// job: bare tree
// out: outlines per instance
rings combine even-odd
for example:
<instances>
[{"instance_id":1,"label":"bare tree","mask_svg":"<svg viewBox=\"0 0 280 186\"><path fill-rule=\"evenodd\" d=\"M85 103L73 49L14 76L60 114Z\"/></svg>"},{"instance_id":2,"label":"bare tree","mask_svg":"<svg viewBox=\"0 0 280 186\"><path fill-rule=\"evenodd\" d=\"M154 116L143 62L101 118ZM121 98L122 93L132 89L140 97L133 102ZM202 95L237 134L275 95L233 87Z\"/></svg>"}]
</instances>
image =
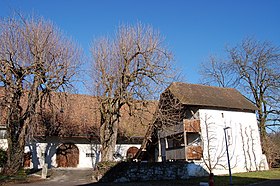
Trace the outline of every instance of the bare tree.
<instances>
[{"instance_id":1,"label":"bare tree","mask_svg":"<svg viewBox=\"0 0 280 186\"><path fill-rule=\"evenodd\" d=\"M208 62L201 65L201 69L200 72L203 77L203 83L205 84L216 85L220 87L235 87L240 79L237 79L235 74L230 63L230 61L218 58L219 57L214 56L210 56Z\"/></svg>"},{"instance_id":2,"label":"bare tree","mask_svg":"<svg viewBox=\"0 0 280 186\"><path fill-rule=\"evenodd\" d=\"M268 134L268 146L267 150L269 151L267 159L268 159L269 165L271 167L280 167L280 132L278 131L279 132L275 132Z\"/></svg>"},{"instance_id":3,"label":"bare tree","mask_svg":"<svg viewBox=\"0 0 280 186\"><path fill-rule=\"evenodd\" d=\"M263 150L266 153L266 127L279 126L280 117L279 102L280 96L279 92L280 84L280 52L278 47L268 42L260 42L250 38L242 41L241 44L231 48L227 48L228 58L219 61L217 58L211 58L209 64L204 64L201 71L202 81L209 84L213 84L221 86L235 86L242 92L250 97L251 101L258 107L257 114Z\"/></svg>"},{"instance_id":4,"label":"bare tree","mask_svg":"<svg viewBox=\"0 0 280 186\"><path fill-rule=\"evenodd\" d=\"M77 65L80 61L80 49L70 40L64 36L52 23L41 18L27 18L20 15L14 17L1 20L0 25L0 84L4 89L4 96L1 100L1 114L4 118L4 121L6 125L8 146L7 153L8 159L3 171L6 175L13 175L21 168L25 144L25 138L35 119L38 108L42 103L43 98L50 96L50 92L55 91L62 91L67 87L73 78L76 71Z\"/></svg>"},{"instance_id":5,"label":"bare tree","mask_svg":"<svg viewBox=\"0 0 280 186\"><path fill-rule=\"evenodd\" d=\"M96 95L99 96L101 118L100 125L100 139L102 147L102 161L112 160L117 137L118 123L120 116L120 111L124 105L127 105L134 108L133 99L141 99L139 100L151 99L155 94L161 91L166 82L170 81L171 69L171 63L172 55L163 44L163 40L159 33L154 31L150 26L144 26L140 24L134 25L136 26L124 25L120 26L114 38L102 38L94 42L91 49L93 60L93 76L95 84Z\"/></svg>"}]
</instances>

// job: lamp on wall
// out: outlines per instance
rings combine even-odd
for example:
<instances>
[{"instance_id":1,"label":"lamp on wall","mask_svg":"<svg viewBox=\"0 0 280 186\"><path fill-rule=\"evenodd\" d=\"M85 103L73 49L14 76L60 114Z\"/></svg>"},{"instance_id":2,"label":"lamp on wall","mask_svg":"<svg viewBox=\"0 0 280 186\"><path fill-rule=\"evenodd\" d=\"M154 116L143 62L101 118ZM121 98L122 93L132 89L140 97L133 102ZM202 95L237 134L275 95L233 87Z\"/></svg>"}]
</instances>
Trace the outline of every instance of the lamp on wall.
<instances>
[{"instance_id":1,"label":"lamp on wall","mask_svg":"<svg viewBox=\"0 0 280 186\"><path fill-rule=\"evenodd\" d=\"M231 171L230 162L228 148L228 143L226 131L228 129L230 129L230 127L226 127L224 128L225 140L226 146L227 158L229 171L230 181L230 185L232 185L232 178Z\"/></svg>"}]
</instances>

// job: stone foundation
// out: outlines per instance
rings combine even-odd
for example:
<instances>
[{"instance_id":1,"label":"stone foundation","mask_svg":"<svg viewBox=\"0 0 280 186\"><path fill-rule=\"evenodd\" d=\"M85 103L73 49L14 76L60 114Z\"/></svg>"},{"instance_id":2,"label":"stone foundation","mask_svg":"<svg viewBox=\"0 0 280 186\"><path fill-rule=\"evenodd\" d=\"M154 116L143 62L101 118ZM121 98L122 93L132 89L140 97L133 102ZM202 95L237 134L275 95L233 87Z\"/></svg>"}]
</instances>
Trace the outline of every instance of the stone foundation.
<instances>
[{"instance_id":1,"label":"stone foundation","mask_svg":"<svg viewBox=\"0 0 280 186\"><path fill-rule=\"evenodd\" d=\"M188 179L190 176L188 172L188 168L190 164L191 163L183 162L155 162L151 163L137 162L120 162L105 173L99 181L102 182L131 182L140 181L157 180L161 180L184 179Z\"/></svg>"}]
</instances>

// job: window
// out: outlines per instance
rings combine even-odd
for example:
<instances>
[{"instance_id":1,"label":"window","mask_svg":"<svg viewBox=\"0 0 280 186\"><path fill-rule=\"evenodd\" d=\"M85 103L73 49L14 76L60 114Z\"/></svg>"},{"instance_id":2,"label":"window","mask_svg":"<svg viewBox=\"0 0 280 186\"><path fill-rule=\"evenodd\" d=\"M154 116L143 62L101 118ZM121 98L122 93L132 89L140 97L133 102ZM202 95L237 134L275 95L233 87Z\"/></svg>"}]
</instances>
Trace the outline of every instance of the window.
<instances>
[{"instance_id":1,"label":"window","mask_svg":"<svg viewBox=\"0 0 280 186\"><path fill-rule=\"evenodd\" d=\"M201 144L201 135L198 133L188 133L187 136L187 145L196 146L200 146Z\"/></svg>"},{"instance_id":2,"label":"window","mask_svg":"<svg viewBox=\"0 0 280 186\"><path fill-rule=\"evenodd\" d=\"M95 154L93 153L86 153L86 157L95 157Z\"/></svg>"},{"instance_id":3,"label":"window","mask_svg":"<svg viewBox=\"0 0 280 186\"><path fill-rule=\"evenodd\" d=\"M6 139L6 126L0 125L0 139Z\"/></svg>"}]
</instances>

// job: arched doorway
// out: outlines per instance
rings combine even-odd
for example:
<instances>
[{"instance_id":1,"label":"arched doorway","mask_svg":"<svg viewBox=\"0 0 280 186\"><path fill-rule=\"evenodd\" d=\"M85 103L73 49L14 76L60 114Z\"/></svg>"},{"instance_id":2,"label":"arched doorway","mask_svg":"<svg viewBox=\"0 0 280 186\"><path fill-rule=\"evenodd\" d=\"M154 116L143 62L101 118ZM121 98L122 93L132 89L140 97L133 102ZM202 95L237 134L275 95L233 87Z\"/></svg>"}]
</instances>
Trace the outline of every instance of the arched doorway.
<instances>
[{"instance_id":1,"label":"arched doorway","mask_svg":"<svg viewBox=\"0 0 280 186\"><path fill-rule=\"evenodd\" d=\"M61 144L57 149L56 154L56 162L58 167L77 167L77 166L79 162L79 150L77 146L75 144L71 143L63 143L65 144Z\"/></svg>"},{"instance_id":2,"label":"arched doorway","mask_svg":"<svg viewBox=\"0 0 280 186\"><path fill-rule=\"evenodd\" d=\"M130 147L127 151L126 157L128 161L132 161L135 156L137 153L139 149L137 147L131 146L133 147Z\"/></svg>"}]
</instances>

